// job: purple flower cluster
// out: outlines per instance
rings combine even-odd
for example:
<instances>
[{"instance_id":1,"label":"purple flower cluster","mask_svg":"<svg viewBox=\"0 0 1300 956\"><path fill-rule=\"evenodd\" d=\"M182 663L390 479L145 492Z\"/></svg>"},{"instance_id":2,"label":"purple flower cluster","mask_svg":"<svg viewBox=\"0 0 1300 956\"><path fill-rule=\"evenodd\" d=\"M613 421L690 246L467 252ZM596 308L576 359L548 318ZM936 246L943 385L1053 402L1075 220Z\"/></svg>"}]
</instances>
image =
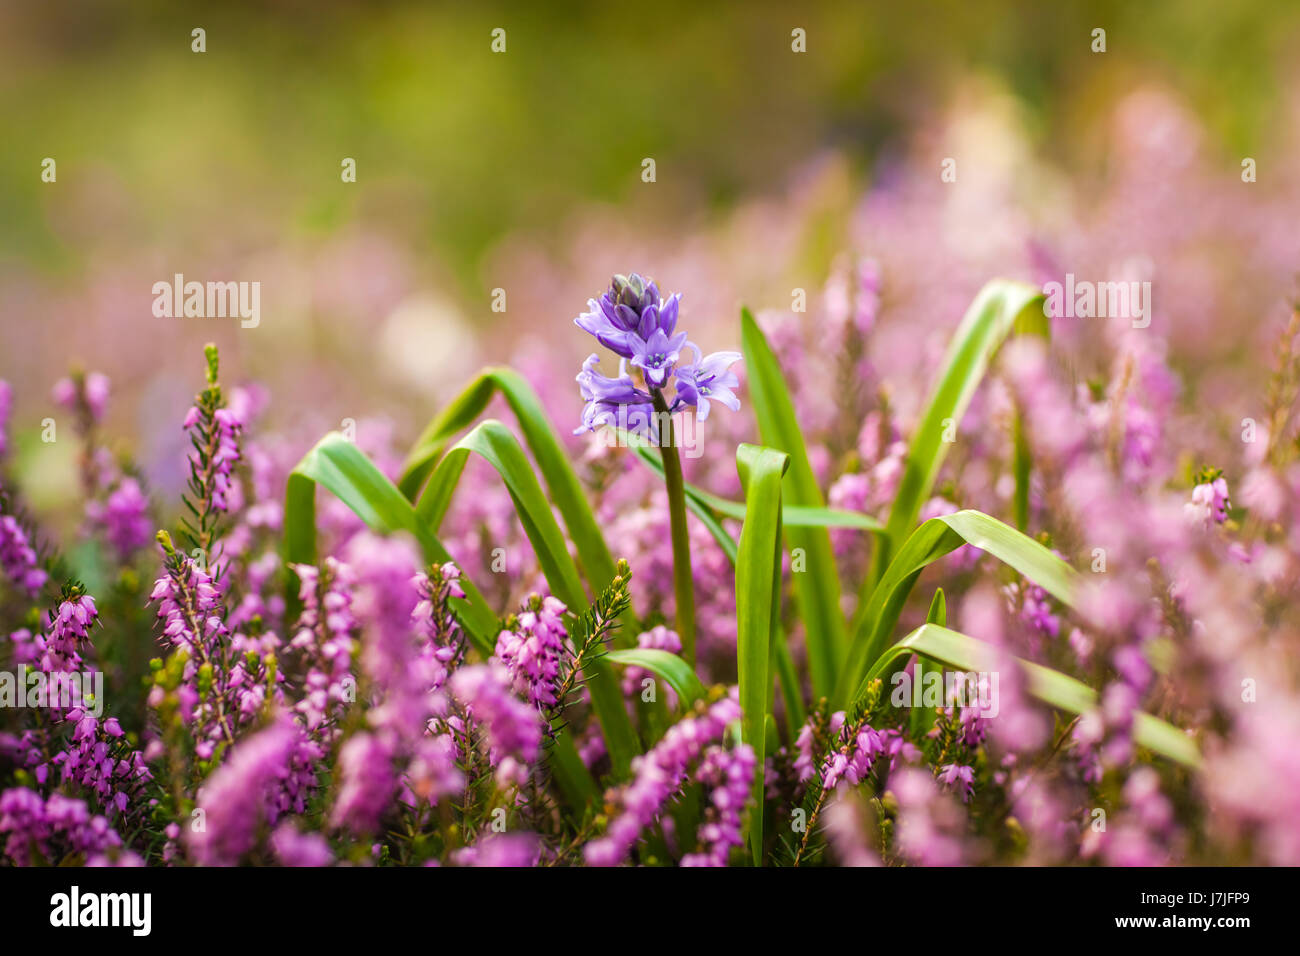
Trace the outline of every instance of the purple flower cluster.
<instances>
[{"instance_id":1,"label":"purple flower cluster","mask_svg":"<svg viewBox=\"0 0 1300 956\"><path fill-rule=\"evenodd\" d=\"M1227 520L1230 504L1227 480L1216 469L1207 469L1200 477L1192 492L1191 501L1184 507L1190 520L1207 528L1212 524L1222 524Z\"/></svg>"},{"instance_id":2,"label":"purple flower cluster","mask_svg":"<svg viewBox=\"0 0 1300 956\"><path fill-rule=\"evenodd\" d=\"M498 780L504 785L522 783L526 778L528 765L534 762L539 755L544 733L544 723L536 708L522 701L513 693L514 675L500 662L492 662L458 669L451 677L448 688L474 724L482 730L489 754L489 762L497 771Z\"/></svg>"},{"instance_id":3,"label":"purple flower cluster","mask_svg":"<svg viewBox=\"0 0 1300 956\"><path fill-rule=\"evenodd\" d=\"M420 598L412 614L413 625L424 637L423 655L432 661L430 690L438 690L445 684L448 674L461 662L466 650L466 642L463 630L450 604L451 599L464 599L466 594L459 583L460 571L454 563L447 562L428 573L419 572L413 582Z\"/></svg>"},{"instance_id":4,"label":"purple flower cluster","mask_svg":"<svg viewBox=\"0 0 1300 956\"><path fill-rule=\"evenodd\" d=\"M191 853L200 865L235 866L256 846L261 825L273 826L286 812L302 813L315 783L315 765L323 753L288 715L282 715L270 726L241 740L198 792L197 807L203 815L193 821L187 841Z\"/></svg>"},{"instance_id":5,"label":"purple flower cluster","mask_svg":"<svg viewBox=\"0 0 1300 956\"><path fill-rule=\"evenodd\" d=\"M102 530L105 539L114 550L121 561L126 561L137 551L148 544L153 530L153 525L149 510L149 501L137 479L128 476L121 478L102 501L93 500L87 503L87 517L92 525Z\"/></svg>"},{"instance_id":6,"label":"purple flower cluster","mask_svg":"<svg viewBox=\"0 0 1300 956\"><path fill-rule=\"evenodd\" d=\"M357 626L352 611L351 570L335 558L327 558L320 569L309 565L294 565L292 569L298 576L300 584L299 593L302 609L290 647L304 656L306 669L301 698L295 706L309 730L317 730L328 721L338 718L349 703L355 700L356 681L352 671L352 656L356 642L353 636Z\"/></svg>"},{"instance_id":7,"label":"purple flower cluster","mask_svg":"<svg viewBox=\"0 0 1300 956\"><path fill-rule=\"evenodd\" d=\"M95 372L84 374L79 373L59 380L53 388L52 397L56 404L78 416L79 427L96 424L103 419L110 392L110 381L104 374Z\"/></svg>"},{"instance_id":8,"label":"purple flower cluster","mask_svg":"<svg viewBox=\"0 0 1300 956\"><path fill-rule=\"evenodd\" d=\"M23 732L18 749L23 764L43 787L49 779L51 771L58 771L62 784L76 786L95 795L99 803L111 815L130 810L139 799L152 776L140 753L126 743L118 719L99 716L104 701L96 701L82 682L86 673L83 652L90 649L89 633L99 615L92 597L73 587L48 619L43 635L23 631L13 634L17 659L44 673L46 689L53 699L57 688L81 689L83 699L71 701L65 709L59 700L51 699L47 702L53 725Z\"/></svg>"},{"instance_id":9,"label":"purple flower cluster","mask_svg":"<svg viewBox=\"0 0 1300 956\"><path fill-rule=\"evenodd\" d=\"M588 300L588 311L574 320L576 324L621 358L618 378L609 378L594 370L599 361L597 354L590 355L577 378L582 398L587 402L577 434L608 423L658 441L660 410L671 414L686 406L696 408L699 420L708 419L711 401L715 400L736 411L740 403L734 392L739 380L728 368L742 357L738 352L719 352L704 356L699 348L687 340L687 333L676 331L681 293L662 299L656 283L633 272L630 276L616 275L599 300ZM645 388L639 387L627 370L628 365L639 369ZM661 394L671 380L675 388L671 404ZM691 363L679 364L684 349L695 355Z\"/></svg>"},{"instance_id":10,"label":"purple flower cluster","mask_svg":"<svg viewBox=\"0 0 1300 956\"><path fill-rule=\"evenodd\" d=\"M697 834L703 845L701 852L683 855L681 866L726 866L731 849L742 845L742 815L753 783L756 760L752 747L747 744L740 744L730 750L715 744L707 749L694 776L695 780L709 789L709 805L704 822L699 826Z\"/></svg>"},{"instance_id":11,"label":"purple flower cluster","mask_svg":"<svg viewBox=\"0 0 1300 956\"><path fill-rule=\"evenodd\" d=\"M562 621L567 609L564 604L553 596L542 597L534 593L526 601L523 609L498 636L494 656L503 663L512 675L515 691L530 700L542 711L557 705L557 684L562 660L566 652L567 631Z\"/></svg>"},{"instance_id":12,"label":"purple flower cluster","mask_svg":"<svg viewBox=\"0 0 1300 956\"><path fill-rule=\"evenodd\" d=\"M359 834L370 834L377 831L382 817L393 801L398 783L395 767L396 757L390 735L360 731L347 739L339 754L338 771L341 784L331 817L333 823Z\"/></svg>"},{"instance_id":13,"label":"purple flower cluster","mask_svg":"<svg viewBox=\"0 0 1300 956\"><path fill-rule=\"evenodd\" d=\"M584 851L587 863L598 866L614 866L626 859L643 831L657 820L670 800L677 795L688 778L690 769L699 762L709 745L721 741L729 726L739 720L741 715L737 691L719 700L702 713L687 716L671 727L652 749L633 760L633 780L610 797L622 809L611 822L604 836L588 843ZM714 763L714 778L721 780L722 764Z\"/></svg>"},{"instance_id":14,"label":"purple flower cluster","mask_svg":"<svg viewBox=\"0 0 1300 956\"><path fill-rule=\"evenodd\" d=\"M7 453L9 440L8 431L8 426L12 408L12 389L7 381L0 379L0 459Z\"/></svg>"},{"instance_id":15,"label":"purple flower cluster","mask_svg":"<svg viewBox=\"0 0 1300 956\"><path fill-rule=\"evenodd\" d=\"M0 513L0 567L11 582L30 597L35 597L48 579L46 571L40 566L38 556L23 525L13 515Z\"/></svg>"},{"instance_id":16,"label":"purple flower cluster","mask_svg":"<svg viewBox=\"0 0 1300 956\"><path fill-rule=\"evenodd\" d=\"M159 604L157 616L165 621L163 637L172 647L187 654L183 683L178 689L182 717L197 740L204 741L202 754L210 755L214 743L222 738L233 744L235 726L230 711L237 710L226 661L229 644L221 593L209 572L174 549L165 533L159 533L164 555L164 569L151 594L151 601ZM156 705L162 688L154 687Z\"/></svg>"},{"instance_id":17,"label":"purple flower cluster","mask_svg":"<svg viewBox=\"0 0 1300 956\"><path fill-rule=\"evenodd\" d=\"M194 474L198 475L205 490L204 497L215 511L224 512L229 510L229 500L232 490L234 465L240 460L239 436L243 426L232 409L223 407L211 408L201 401L190 409L182 423L195 447L190 455L190 463Z\"/></svg>"},{"instance_id":18,"label":"purple flower cluster","mask_svg":"<svg viewBox=\"0 0 1300 956\"><path fill-rule=\"evenodd\" d=\"M830 715L825 729L833 745L822 764L820 774L823 790L832 790L843 780L854 787L867 778L879 759L886 758L890 770L896 768L899 758L911 762L919 757L919 750L899 731L893 728L875 729L863 719L854 726L847 725L845 712L837 711ZM793 768L798 782L807 783L816 775L816 756L814 749L817 730L811 717L800 729L795 742L796 753Z\"/></svg>"},{"instance_id":19,"label":"purple flower cluster","mask_svg":"<svg viewBox=\"0 0 1300 956\"><path fill-rule=\"evenodd\" d=\"M122 840L105 817L91 814L84 802L55 793L44 799L33 790L17 787L0 793L0 835L3 858L18 866L80 861L89 865L104 865L122 845ZM133 854L122 854L116 862L123 863L138 861Z\"/></svg>"}]
</instances>

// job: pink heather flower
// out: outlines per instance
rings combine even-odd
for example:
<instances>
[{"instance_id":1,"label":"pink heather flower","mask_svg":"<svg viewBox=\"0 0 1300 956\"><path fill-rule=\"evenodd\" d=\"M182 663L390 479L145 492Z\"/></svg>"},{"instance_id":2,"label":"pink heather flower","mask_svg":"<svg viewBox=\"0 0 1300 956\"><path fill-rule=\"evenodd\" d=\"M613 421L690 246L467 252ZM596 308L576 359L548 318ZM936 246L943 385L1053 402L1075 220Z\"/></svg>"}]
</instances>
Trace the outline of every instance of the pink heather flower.
<instances>
[{"instance_id":1,"label":"pink heather flower","mask_svg":"<svg viewBox=\"0 0 1300 956\"><path fill-rule=\"evenodd\" d=\"M1017 596L1020 596L1020 617L1036 634L1053 640L1059 636L1060 622L1052 610L1048 593L1041 587L1028 580L1015 585L1008 585L1004 592L1013 603Z\"/></svg>"},{"instance_id":2,"label":"pink heather flower","mask_svg":"<svg viewBox=\"0 0 1300 956\"><path fill-rule=\"evenodd\" d=\"M39 566L39 559L22 524L12 515L0 513L0 569L17 588L26 592L29 597L35 598L46 582L48 577L44 569Z\"/></svg>"},{"instance_id":3,"label":"pink heather flower","mask_svg":"<svg viewBox=\"0 0 1300 956\"><path fill-rule=\"evenodd\" d=\"M512 675L515 691L526 697L542 710L556 705L557 680L568 636L562 618L567 609L563 603L553 596L541 597L534 593L525 604L525 609L516 616L514 629L505 629L498 635L494 656L503 663Z\"/></svg>"},{"instance_id":4,"label":"pink heather flower","mask_svg":"<svg viewBox=\"0 0 1300 956\"><path fill-rule=\"evenodd\" d=\"M870 846L869 837L863 824L855 801L848 794L842 793L829 800L822 815L828 840L841 866L850 867L878 867L882 865L879 856Z\"/></svg>"},{"instance_id":5,"label":"pink heather flower","mask_svg":"<svg viewBox=\"0 0 1300 956\"><path fill-rule=\"evenodd\" d=\"M420 598L412 614L412 626L425 638L421 656L428 660L431 680L429 690L438 690L444 685L448 674L459 664L466 650L466 639L460 624L450 604L451 599L463 599L466 595L459 583L460 571L453 562L448 562L434 569L434 576L421 572L414 577L415 589Z\"/></svg>"},{"instance_id":6,"label":"pink heather flower","mask_svg":"<svg viewBox=\"0 0 1300 956\"><path fill-rule=\"evenodd\" d=\"M282 815L290 811L301 812L306 809L306 797L315 781L313 762L318 756L298 726L286 715L282 715L270 726L240 741L198 791L196 805L204 811L204 827L187 832L188 846L199 865L233 866L256 847L259 828L264 824L272 827Z\"/></svg>"},{"instance_id":7,"label":"pink heather flower","mask_svg":"<svg viewBox=\"0 0 1300 956\"><path fill-rule=\"evenodd\" d=\"M148 545L151 539L153 524L148 513L149 503L137 480L130 477L124 477L102 502L92 501L87 504L87 516L93 524L101 528L109 544L113 547L121 561L126 561L138 550Z\"/></svg>"},{"instance_id":8,"label":"pink heather flower","mask_svg":"<svg viewBox=\"0 0 1300 956\"><path fill-rule=\"evenodd\" d=\"M941 765L938 778L943 784L961 795L963 802L968 802L972 796L974 784L974 771L971 766L955 764Z\"/></svg>"},{"instance_id":9,"label":"pink heather flower","mask_svg":"<svg viewBox=\"0 0 1300 956\"><path fill-rule=\"evenodd\" d=\"M453 861L457 866L508 868L533 867L539 863L541 846L537 836L532 832L491 834L486 836L473 845L456 851L453 855Z\"/></svg>"},{"instance_id":10,"label":"pink heather flower","mask_svg":"<svg viewBox=\"0 0 1300 956\"><path fill-rule=\"evenodd\" d=\"M355 698L356 680L351 670L357 625L352 612L352 573L350 568L333 558L326 558L321 569L307 565L292 565L300 583L299 596L303 610L296 624L289 648L302 654L306 672L302 696L294 706L310 730L316 730L330 720L337 719Z\"/></svg>"},{"instance_id":11,"label":"pink heather flower","mask_svg":"<svg viewBox=\"0 0 1300 956\"><path fill-rule=\"evenodd\" d=\"M420 597L412 583L419 571L421 560L413 542L407 537L383 537L365 531L349 540L344 557L355 575L356 583L351 610L362 629L361 662L381 698L380 706L370 709L369 718L372 727L390 729L401 740L412 740L422 736L430 713L429 689L436 679L432 662L421 656L419 636L411 624Z\"/></svg>"},{"instance_id":12,"label":"pink heather flower","mask_svg":"<svg viewBox=\"0 0 1300 956\"><path fill-rule=\"evenodd\" d=\"M695 780L709 788L709 807L697 833L702 845L701 852L684 855L681 866L726 866L731 849L743 845L742 816L753 783L756 759L752 747L741 743L732 750L715 745L708 748L695 775Z\"/></svg>"},{"instance_id":13,"label":"pink heather flower","mask_svg":"<svg viewBox=\"0 0 1300 956\"><path fill-rule=\"evenodd\" d=\"M489 760L494 767L509 757L527 764L535 761L539 755L543 733L543 722L536 708L518 699L512 692L513 677L503 664L494 661L487 664L469 666L456 670L448 683L453 696L463 707L475 725L483 730L489 750Z\"/></svg>"},{"instance_id":14,"label":"pink heather flower","mask_svg":"<svg viewBox=\"0 0 1300 956\"><path fill-rule=\"evenodd\" d=\"M966 862L966 850L962 837L966 817L959 807L939 792L930 772L915 768L905 768L890 777L890 788L897 799L899 809L896 833L896 845L901 855L919 866L958 866Z\"/></svg>"},{"instance_id":15,"label":"pink heather flower","mask_svg":"<svg viewBox=\"0 0 1300 956\"><path fill-rule=\"evenodd\" d=\"M109 378L101 373L91 372L83 376L79 375L58 380L53 389L52 398L56 404L71 412L85 414L89 420L88 424L93 424L102 420L109 396L110 388Z\"/></svg>"},{"instance_id":16,"label":"pink heather flower","mask_svg":"<svg viewBox=\"0 0 1300 956\"><path fill-rule=\"evenodd\" d=\"M70 857L80 857L87 863L92 858L104 863L107 854L121 846L122 840L105 817L91 814L84 802L55 793L46 800L33 790L19 787L0 792L0 851L0 857L19 867L42 863L55 865Z\"/></svg>"},{"instance_id":17,"label":"pink heather flower","mask_svg":"<svg viewBox=\"0 0 1300 956\"><path fill-rule=\"evenodd\" d=\"M287 867L323 867L331 865L335 859L328 843L320 834L300 832L292 823L286 821L276 828L271 837L271 847L280 864Z\"/></svg>"},{"instance_id":18,"label":"pink heather flower","mask_svg":"<svg viewBox=\"0 0 1300 956\"><path fill-rule=\"evenodd\" d=\"M331 816L332 823L362 835L377 832L381 818L394 800L397 788L397 780L393 767L395 754L383 735L361 731L349 738L340 751L338 762L338 772L341 783L338 797Z\"/></svg>"},{"instance_id":19,"label":"pink heather flower","mask_svg":"<svg viewBox=\"0 0 1300 956\"><path fill-rule=\"evenodd\" d=\"M1184 508L1189 520L1207 527L1211 524L1221 524L1226 521L1230 505L1227 481L1220 475L1202 481L1193 488L1191 500Z\"/></svg>"},{"instance_id":20,"label":"pink heather flower","mask_svg":"<svg viewBox=\"0 0 1300 956\"><path fill-rule=\"evenodd\" d=\"M721 740L728 726L742 717L737 696L733 693L710 706L703 714L688 715L672 727L651 750L632 761L633 780L611 796L623 809L610 823L604 836L587 844L584 852L588 865L613 866L623 861L636 843L642 831L656 821L669 801L677 795L687 778L690 768L698 762L708 746Z\"/></svg>"},{"instance_id":21,"label":"pink heather flower","mask_svg":"<svg viewBox=\"0 0 1300 956\"><path fill-rule=\"evenodd\" d=\"M8 382L0 379L0 457L4 456L8 449L8 426L12 408L12 389Z\"/></svg>"}]
</instances>

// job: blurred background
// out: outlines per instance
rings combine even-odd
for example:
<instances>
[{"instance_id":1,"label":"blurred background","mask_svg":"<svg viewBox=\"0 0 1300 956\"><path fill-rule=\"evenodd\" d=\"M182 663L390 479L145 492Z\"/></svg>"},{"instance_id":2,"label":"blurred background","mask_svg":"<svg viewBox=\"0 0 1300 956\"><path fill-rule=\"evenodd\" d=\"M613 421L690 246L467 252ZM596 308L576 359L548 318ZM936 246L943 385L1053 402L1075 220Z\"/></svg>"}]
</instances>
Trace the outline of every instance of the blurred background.
<instances>
[{"instance_id":1,"label":"blurred background","mask_svg":"<svg viewBox=\"0 0 1300 956\"><path fill-rule=\"evenodd\" d=\"M106 430L168 496L180 485L183 446L179 422L202 377L201 344L219 342L227 380L265 383L273 422L305 447L343 419L383 414L405 440L485 362L512 362L533 378L565 427L581 408L572 379L590 345L570 322L615 271L647 271L686 295L684 320L707 349L738 344L737 305L789 310L794 287L817 294L843 253L875 255L884 269L883 306L900 342L933 327L940 343L979 284L996 273L1030 279L1140 260L1157 279L1157 323L1185 369L1214 369L1195 380L1205 402L1230 402L1268 347L1297 266L1300 5L1288 0L1058 4L937 2L790 5L756 1L716 7L680 1L620 10L609 4L230 2L215 6L158 1L6 3L0 3L0 376L13 383L17 461L35 507L48 511L76 495L73 443L41 444L40 419L55 412L49 389L72 366L104 371L114 383ZM178 273L189 279L261 282L261 326L243 330L236 319L156 319L151 286ZM1242 157L1258 160L1258 183L1241 183ZM940 183L940 161L957 159L958 182ZM57 160L57 182L41 182L44 158ZM192 29L206 30L206 53L191 52ZM356 183L340 180L343 159L356 159ZM793 29L806 30L806 53L791 51ZM493 29L505 29L505 53L491 51ZM1106 52L1093 53L1093 29L1106 30ZM506 312L491 310L496 288L507 290ZM642 181L643 159L655 160L655 182Z\"/></svg>"}]
</instances>

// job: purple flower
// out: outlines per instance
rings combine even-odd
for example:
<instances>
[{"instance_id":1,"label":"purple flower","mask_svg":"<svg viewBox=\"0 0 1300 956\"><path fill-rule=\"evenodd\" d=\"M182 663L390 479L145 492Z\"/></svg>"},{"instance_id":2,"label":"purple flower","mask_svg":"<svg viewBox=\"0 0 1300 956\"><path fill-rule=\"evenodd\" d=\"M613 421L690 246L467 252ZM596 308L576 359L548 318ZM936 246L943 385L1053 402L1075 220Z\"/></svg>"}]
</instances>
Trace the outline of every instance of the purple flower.
<instances>
[{"instance_id":1,"label":"purple flower","mask_svg":"<svg viewBox=\"0 0 1300 956\"><path fill-rule=\"evenodd\" d=\"M685 331L674 335L670 338L656 325L647 339L636 338L632 343L633 353L631 365L641 368L648 384L655 388L661 388L679 359L681 350L687 344Z\"/></svg>"},{"instance_id":2,"label":"purple flower","mask_svg":"<svg viewBox=\"0 0 1300 956\"><path fill-rule=\"evenodd\" d=\"M458 866L506 868L532 867L537 865L540 855L540 845L537 836L532 833L503 833L488 835L474 845L457 850L452 857Z\"/></svg>"},{"instance_id":3,"label":"purple flower","mask_svg":"<svg viewBox=\"0 0 1300 956\"><path fill-rule=\"evenodd\" d=\"M939 780L946 786L955 790L960 793L964 802L968 802L973 792L974 780L974 771L972 767L953 763L940 767Z\"/></svg>"},{"instance_id":4,"label":"purple flower","mask_svg":"<svg viewBox=\"0 0 1300 956\"><path fill-rule=\"evenodd\" d=\"M384 735L374 734L363 731L351 736L341 749L338 760L338 772L341 782L339 793L331 818L335 825L345 827L358 834L368 834L378 830L381 818L394 799L397 787L397 780L394 768L394 754Z\"/></svg>"},{"instance_id":5,"label":"purple flower","mask_svg":"<svg viewBox=\"0 0 1300 956\"><path fill-rule=\"evenodd\" d=\"M1217 469L1207 469L1202 474L1193 490L1191 502L1185 505L1185 511L1191 521L1207 527L1213 524L1221 524L1226 521L1230 507L1229 494L1226 480Z\"/></svg>"},{"instance_id":6,"label":"purple flower","mask_svg":"<svg viewBox=\"0 0 1300 956\"><path fill-rule=\"evenodd\" d=\"M8 514L0 514L0 568L13 584L34 598L47 581L47 574L39 565L39 559L26 530L16 517Z\"/></svg>"},{"instance_id":7,"label":"purple flower","mask_svg":"<svg viewBox=\"0 0 1300 956\"><path fill-rule=\"evenodd\" d=\"M740 744L733 751L714 745L707 750L695 775L696 780L710 788L709 805L704 822L699 826L697 834L703 844L701 852L684 855L680 865L721 867L727 864L730 850L743 844L742 817L754 778L756 758L752 748L746 744Z\"/></svg>"},{"instance_id":8,"label":"purple flower","mask_svg":"<svg viewBox=\"0 0 1300 956\"><path fill-rule=\"evenodd\" d=\"M703 358L698 347L691 343L686 344L695 354L695 363L676 368L676 397L682 404L697 407L698 421L705 421L709 416L711 400L716 400L734 411L740 410L740 402L733 390L740 385L737 376L729 370L730 366L743 357L740 353L732 351L715 352Z\"/></svg>"},{"instance_id":9,"label":"purple flower","mask_svg":"<svg viewBox=\"0 0 1300 956\"><path fill-rule=\"evenodd\" d=\"M71 376L60 380L54 386L52 396L56 404L83 417L79 427L83 428L101 421L105 412L110 390L110 381L104 374L96 372L85 374L77 372Z\"/></svg>"},{"instance_id":10,"label":"purple flower","mask_svg":"<svg viewBox=\"0 0 1300 956\"><path fill-rule=\"evenodd\" d=\"M495 648L495 655L508 669L513 677L516 692L523 694L541 709L555 707L558 675L567 637L562 619L566 606L554 596L541 597L535 593L529 598L524 610L516 616L513 628L505 629L499 634Z\"/></svg>"},{"instance_id":11,"label":"purple flower","mask_svg":"<svg viewBox=\"0 0 1300 956\"><path fill-rule=\"evenodd\" d=\"M508 757L529 764L539 756L544 726L538 711L515 697L511 691L513 679L509 670L499 662L460 668L452 675L449 685L453 696L462 704L472 720L484 730L492 764L496 765Z\"/></svg>"},{"instance_id":12,"label":"purple flower","mask_svg":"<svg viewBox=\"0 0 1300 956\"><path fill-rule=\"evenodd\" d=\"M588 402L583 411L582 424L573 432L594 431L598 426L608 424L623 428L635 434L646 435L657 442L659 421L650 394L638 388L625 370L627 362L621 361L619 378L609 378L594 370L600 358L594 353L585 361L577 379L582 397Z\"/></svg>"},{"instance_id":13,"label":"purple flower","mask_svg":"<svg viewBox=\"0 0 1300 956\"><path fill-rule=\"evenodd\" d=\"M584 851L587 863L596 866L613 866L623 861L636 843L642 831L656 821L669 801L678 794L686 780L691 766L700 760L708 746L721 740L729 725L741 718L740 708L734 690L732 695L719 700L702 713L689 715L674 725L650 751L632 761L633 780L614 795L623 810L611 822L604 836L587 844ZM715 846L730 845L729 830L710 831ZM709 765L709 774L714 781L722 780L723 766L715 759ZM753 771L753 753L748 759L751 776ZM735 800L734 793L722 800ZM724 820L719 826L729 826Z\"/></svg>"},{"instance_id":14,"label":"purple flower","mask_svg":"<svg viewBox=\"0 0 1300 956\"><path fill-rule=\"evenodd\" d=\"M605 378L594 371L598 356L588 357L578 378L582 397L586 402L581 425L574 434L608 424L658 440L659 426L653 400L677 376L675 398L666 408L669 415L685 407L698 407L701 421L709 416L709 399L716 399L734 410L740 406L733 390L740 383L727 368L741 357L737 352L719 352L703 358L698 347L688 341L686 333L676 331L680 305L680 293L661 300L657 285L635 273L629 276L616 275L599 300L588 300L588 310L574 322L621 358L619 378ZM683 348L693 350L696 362L687 366L678 366ZM645 389L640 388L627 371L628 364L640 370Z\"/></svg>"},{"instance_id":15,"label":"purple flower","mask_svg":"<svg viewBox=\"0 0 1300 956\"><path fill-rule=\"evenodd\" d=\"M125 561L136 551L148 544L153 526L148 511L149 503L137 480L130 477L124 477L103 502L93 501L87 504L87 513L92 523L102 528L109 543L116 551L120 560Z\"/></svg>"},{"instance_id":16,"label":"purple flower","mask_svg":"<svg viewBox=\"0 0 1300 956\"><path fill-rule=\"evenodd\" d=\"M306 797L315 782L314 761L321 755L289 716L283 714L271 726L246 738L233 748L226 760L207 780L197 794L197 806L204 811L202 828L192 828L188 835L189 846L197 862L202 865L233 866L256 846L259 829L263 823L273 826L282 815L290 810L301 812L306 808Z\"/></svg>"},{"instance_id":17,"label":"purple flower","mask_svg":"<svg viewBox=\"0 0 1300 956\"><path fill-rule=\"evenodd\" d=\"M12 408L12 389L7 381L0 380L0 458L6 453L8 446L8 424Z\"/></svg>"},{"instance_id":18,"label":"purple flower","mask_svg":"<svg viewBox=\"0 0 1300 956\"><path fill-rule=\"evenodd\" d=\"M279 862L286 867L322 867L330 865L333 861L333 855L326 840L320 834L310 833L302 833L291 823L285 822L278 827L271 837L271 846Z\"/></svg>"},{"instance_id":19,"label":"purple flower","mask_svg":"<svg viewBox=\"0 0 1300 956\"><path fill-rule=\"evenodd\" d=\"M0 792L0 857L20 866L28 866L36 862L55 864L70 856L80 856L87 863L104 861L104 855L121 847L122 840L105 817L91 814L84 802L56 793L45 800L35 791L19 787Z\"/></svg>"}]
</instances>

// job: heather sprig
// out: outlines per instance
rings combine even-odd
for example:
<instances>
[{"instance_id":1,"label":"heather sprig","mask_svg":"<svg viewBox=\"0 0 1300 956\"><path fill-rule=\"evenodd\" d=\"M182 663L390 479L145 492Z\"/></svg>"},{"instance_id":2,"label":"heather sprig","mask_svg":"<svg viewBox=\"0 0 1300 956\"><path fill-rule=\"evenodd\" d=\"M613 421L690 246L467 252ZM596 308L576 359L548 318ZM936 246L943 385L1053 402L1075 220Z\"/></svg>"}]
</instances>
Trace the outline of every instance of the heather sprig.
<instances>
[{"instance_id":1,"label":"heather sprig","mask_svg":"<svg viewBox=\"0 0 1300 956\"><path fill-rule=\"evenodd\" d=\"M219 358L216 346L209 343L205 348L207 386L198 394L183 423L190 441L188 492L182 499L191 516L182 519L182 528L191 546L209 555L219 534L219 519L229 510L234 468L240 457L239 438L243 425L232 409L227 406L218 380Z\"/></svg>"},{"instance_id":2,"label":"heather sprig","mask_svg":"<svg viewBox=\"0 0 1300 956\"><path fill-rule=\"evenodd\" d=\"M566 710L571 706L576 693L581 687L584 669L606 652L608 643L631 604L630 584L632 572L626 560L620 559L616 566L616 576L588 608L575 616L570 629L569 648L557 677L554 701L545 714L553 733L557 730Z\"/></svg>"}]
</instances>

